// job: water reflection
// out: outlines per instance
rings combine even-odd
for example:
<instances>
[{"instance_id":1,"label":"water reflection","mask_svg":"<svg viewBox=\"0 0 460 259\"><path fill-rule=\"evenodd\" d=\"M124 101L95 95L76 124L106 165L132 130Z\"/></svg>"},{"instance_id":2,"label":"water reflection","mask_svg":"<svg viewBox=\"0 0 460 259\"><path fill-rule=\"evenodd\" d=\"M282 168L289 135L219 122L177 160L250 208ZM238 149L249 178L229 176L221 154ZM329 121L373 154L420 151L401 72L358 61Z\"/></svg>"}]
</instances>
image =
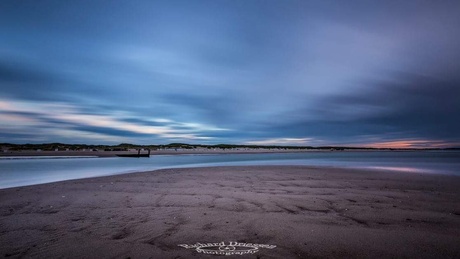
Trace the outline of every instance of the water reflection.
<instances>
[{"instance_id":1,"label":"water reflection","mask_svg":"<svg viewBox=\"0 0 460 259\"><path fill-rule=\"evenodd\" d=\"M386 152L316 152L269 154L230 154L208 155L156 155L149 158L123 158L119 157L101 158L80 157L76 158L60 157L59 159L42 157L38 158L23 157L12 159L0 159L0 188L29 185L66 180L127 173L167 168L214 166L259 165L294 165L325 166L355 168L364 168L368 169L416 173L428 173L460 175L460 152L453 151L449 152L429 152L425 151L405 152Z\"/></svg>"}]
</instances>

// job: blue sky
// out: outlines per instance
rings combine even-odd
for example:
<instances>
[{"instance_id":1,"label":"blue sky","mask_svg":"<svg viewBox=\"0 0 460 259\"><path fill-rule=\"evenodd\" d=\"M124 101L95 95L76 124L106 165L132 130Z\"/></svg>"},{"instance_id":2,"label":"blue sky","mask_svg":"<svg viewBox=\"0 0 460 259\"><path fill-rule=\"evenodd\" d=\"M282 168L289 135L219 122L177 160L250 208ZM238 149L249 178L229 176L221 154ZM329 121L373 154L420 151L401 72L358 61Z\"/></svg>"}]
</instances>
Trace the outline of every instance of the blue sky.
<instances>
[{"instance_id":1,"label":"blue sky","mask_svg":"<svg viewBox=\"0 0 460 259\"><path fill-rule=\"evenodd\" d=\"M161 144L175 142L214 144L221 143L250 144L378 146L383 147L433 147L460 146L460 29L460 1L256 1L250 0L190 1L0 1L0 142L25 143L59 142L116 144L122 142L141 144Z\"/></svg>"}]
</instances>

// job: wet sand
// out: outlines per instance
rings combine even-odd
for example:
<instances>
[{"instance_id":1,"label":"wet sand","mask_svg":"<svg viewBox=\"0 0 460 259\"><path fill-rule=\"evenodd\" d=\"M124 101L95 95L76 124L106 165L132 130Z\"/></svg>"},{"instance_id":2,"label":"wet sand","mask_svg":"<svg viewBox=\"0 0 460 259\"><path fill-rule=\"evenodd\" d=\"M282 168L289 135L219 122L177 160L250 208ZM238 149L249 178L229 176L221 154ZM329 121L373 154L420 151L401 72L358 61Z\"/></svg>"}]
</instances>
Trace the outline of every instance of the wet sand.
<instances>
[{"instance_id":1,"label":"wet sand","mask_svg":"<svg viewBox=\"0 0 460 259\"><path fill-rule=\"evenodd\" d=\"M157 171L69 181L0 190L0 257L14 258L218 258L223 256L201 253L194 248L185 249L181 244L233 242L274 245L274 248L259 247L254 254L224 256L226 258L460 258L460 177L403 173L375 172L359 170L292 166L244 166L161 170Z\"/></svg>"}]
</instances>

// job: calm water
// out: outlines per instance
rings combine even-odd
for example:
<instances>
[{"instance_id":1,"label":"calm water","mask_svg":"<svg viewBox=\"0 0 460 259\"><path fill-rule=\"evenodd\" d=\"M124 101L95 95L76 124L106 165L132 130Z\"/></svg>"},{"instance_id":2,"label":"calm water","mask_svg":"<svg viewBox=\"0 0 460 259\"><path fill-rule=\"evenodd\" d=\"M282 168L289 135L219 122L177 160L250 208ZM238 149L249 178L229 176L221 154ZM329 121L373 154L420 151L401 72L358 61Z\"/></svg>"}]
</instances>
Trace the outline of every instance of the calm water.
<instances>
[{"instance_id":1,"label":"calm water","mask_svg":"<svg viewBox=\"0 0 460 259\"><path fill-rule=\"evenodd\" d=\"M425 151L403 152L387 152L316 152L273 154L236 154L214 155L156 155L149 158L123 158L119 157L107 158L92 158L88 157L76 158L63 157L59 158L0 158L0 188L13 187L66 180L152 170L164 168L193 167L225 165L301 165L324 166L381 169L408 172L460 175L460 151Z\"/></svg>"}]
</instances>

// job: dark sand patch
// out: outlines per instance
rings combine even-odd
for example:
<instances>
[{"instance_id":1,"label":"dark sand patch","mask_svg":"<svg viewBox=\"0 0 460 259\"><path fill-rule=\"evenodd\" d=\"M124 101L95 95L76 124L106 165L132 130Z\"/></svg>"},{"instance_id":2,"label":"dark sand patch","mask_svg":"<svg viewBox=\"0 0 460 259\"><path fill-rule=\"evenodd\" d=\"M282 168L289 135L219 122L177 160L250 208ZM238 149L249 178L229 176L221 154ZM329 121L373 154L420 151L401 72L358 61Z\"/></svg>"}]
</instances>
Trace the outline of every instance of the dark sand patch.
<instances>
[{"instance_id":1,"label":"dark sand patch","mask_svg":"<svg viewBox=\"0 0 460 259\"><path fill-rule=\"evenodd\" d=\"M449 176L371 172L344 169L314 168L295 166L256 166L252 167L229 167L177 169L87 179L0 190L0 257L13 258L27 257L46 258L210 258L219 256L198 254L195 250L182 248L178 244L187 244L228 241L277 245L275 249L262 249L254 255L234 255L230 258L460 258L460 177Z\"/></svg>"}]
</instances>

